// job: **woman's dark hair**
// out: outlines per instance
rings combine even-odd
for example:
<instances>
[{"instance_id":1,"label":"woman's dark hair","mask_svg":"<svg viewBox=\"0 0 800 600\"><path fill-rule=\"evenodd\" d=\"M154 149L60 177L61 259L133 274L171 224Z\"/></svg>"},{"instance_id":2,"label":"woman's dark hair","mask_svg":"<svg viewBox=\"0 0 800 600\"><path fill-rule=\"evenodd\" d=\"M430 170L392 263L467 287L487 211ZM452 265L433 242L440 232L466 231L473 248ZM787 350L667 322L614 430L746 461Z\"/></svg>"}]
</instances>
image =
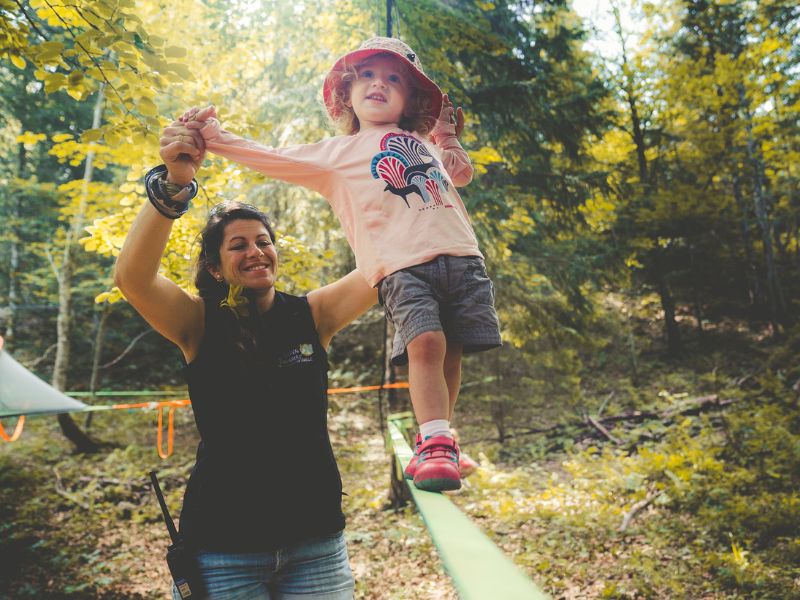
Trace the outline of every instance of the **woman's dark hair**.
<instances>
[{"instance_id":1,"label":"woman's dark hair","mask_svg":"<svg viewBox=\"0 0 800 600\"><path fill-rule=\"evenodd\" d=\"M213 207L207 222L200 235L201 250L196 263L195 285L200 295L207 304L216 308L228 297L230 290L228 283L217 281L209 271L209 267L220 268L220 252L227 225L232 222L240 220L254 220L263 224L273 244L276 240L275 232L267 216L255 206L234 201L230 201ZM225 329L232 332L232 343L240 351L245 352L256 348L255 323L255 299L249 290L244 290L243 295L248 301L251 310L249 316L244 316L232 308L222 310L227 327Z\"/></svg>"}]
</instances>

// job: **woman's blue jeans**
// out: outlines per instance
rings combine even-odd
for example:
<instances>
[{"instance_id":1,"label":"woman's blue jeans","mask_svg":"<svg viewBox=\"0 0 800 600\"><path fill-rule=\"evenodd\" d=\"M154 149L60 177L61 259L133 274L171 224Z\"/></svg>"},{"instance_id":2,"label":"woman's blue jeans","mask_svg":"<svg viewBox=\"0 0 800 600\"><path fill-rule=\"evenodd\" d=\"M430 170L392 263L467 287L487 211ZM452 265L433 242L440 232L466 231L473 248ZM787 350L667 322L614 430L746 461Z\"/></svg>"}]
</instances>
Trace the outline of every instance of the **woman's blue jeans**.
<instances>
[{"instance_id":1,"label":"woman's blue jeans","mask_svg":"<svg viewBox=\"0 0 800 600\"><path fill-rule=\"evenodd\" d=\"M239 554L202 551L198 553L197 561L211 600L353 600L354 580L350 567L343 531L329 536L312 539L299 544L264 553L243 553ZM174 600L181 600L177 590L173 585L172 595Z\"/></svg>"}]
</instances>

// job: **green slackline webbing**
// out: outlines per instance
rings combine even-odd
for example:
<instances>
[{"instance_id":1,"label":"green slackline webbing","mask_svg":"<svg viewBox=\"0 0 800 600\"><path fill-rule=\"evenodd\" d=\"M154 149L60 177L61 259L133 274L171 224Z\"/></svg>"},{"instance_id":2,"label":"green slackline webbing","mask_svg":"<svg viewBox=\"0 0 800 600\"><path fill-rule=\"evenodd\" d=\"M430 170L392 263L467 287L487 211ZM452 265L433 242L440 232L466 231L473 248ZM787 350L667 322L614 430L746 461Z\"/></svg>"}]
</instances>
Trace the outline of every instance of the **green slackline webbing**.
<instances>
[{"instance_id":1,"label":"green slackline webbing","mask_svg":"<svg viewBox=\"0 0 800 600\"><path fill-rule=\"evenodd\" d=\"M547 596L473 523L443 494L417 490L411 483L410 488L412 496L436 546L445 568L452 580L462 600L484 600L491 598L506 600L549 600ZM405 468L412 455L412 451L402 433L408 418L405 414L390 415L388 422L390 438L401 469Z\"/></svg>"}]
</instances>

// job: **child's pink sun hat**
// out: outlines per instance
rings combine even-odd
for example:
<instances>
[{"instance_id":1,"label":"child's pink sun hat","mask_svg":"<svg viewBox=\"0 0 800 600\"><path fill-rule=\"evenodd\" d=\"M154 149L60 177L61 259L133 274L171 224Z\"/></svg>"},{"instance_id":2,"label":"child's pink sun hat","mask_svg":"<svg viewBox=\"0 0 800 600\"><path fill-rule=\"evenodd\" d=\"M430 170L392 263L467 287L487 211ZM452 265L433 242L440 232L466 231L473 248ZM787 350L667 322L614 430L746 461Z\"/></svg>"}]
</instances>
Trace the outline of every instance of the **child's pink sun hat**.
<instances>
[{"instance_id":1,"label":"child's pink sun hat","mask_svg":"<svg viewBox=\"0 0 800 600\"><path fill-rule=\"evenodd\" d=\"M333 100L333 91L342 85L342 76L348 67L355 67L372 56L387 53L395 55L409 68L409 72L414 78L422 93L427 95L431 107L425 116L431 116L434 122L439 116L442 104L442 91L434 82L425 75L418 57L407 44L397 38L373 37L363 42L358 50L353 51L339 58L330 70L325 79L323 86L323 97L327 109L332 118L337 118L341 112L335 106Z\"/></svg>"}]
</instances>

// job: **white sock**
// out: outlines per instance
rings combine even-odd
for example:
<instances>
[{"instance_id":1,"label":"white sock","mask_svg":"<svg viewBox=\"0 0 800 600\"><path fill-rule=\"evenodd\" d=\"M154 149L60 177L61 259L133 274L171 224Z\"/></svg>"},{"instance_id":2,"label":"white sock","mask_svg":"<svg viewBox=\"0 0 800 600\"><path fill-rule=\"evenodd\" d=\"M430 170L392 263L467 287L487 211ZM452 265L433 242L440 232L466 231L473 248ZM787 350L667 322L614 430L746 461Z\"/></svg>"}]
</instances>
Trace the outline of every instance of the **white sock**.
<instances>
[{"instance_id":1,"label":"white sock","mask_svg":"<svg viewBox=\"0 0 800 600\"><path fill-rule=\"evenodd\" d=\"M434 419L420 425L420 433L423 440L429 437L444 436L452 439L453 437L451 430L449 421L444 419Z\"/></svg>"}]
</instances>

